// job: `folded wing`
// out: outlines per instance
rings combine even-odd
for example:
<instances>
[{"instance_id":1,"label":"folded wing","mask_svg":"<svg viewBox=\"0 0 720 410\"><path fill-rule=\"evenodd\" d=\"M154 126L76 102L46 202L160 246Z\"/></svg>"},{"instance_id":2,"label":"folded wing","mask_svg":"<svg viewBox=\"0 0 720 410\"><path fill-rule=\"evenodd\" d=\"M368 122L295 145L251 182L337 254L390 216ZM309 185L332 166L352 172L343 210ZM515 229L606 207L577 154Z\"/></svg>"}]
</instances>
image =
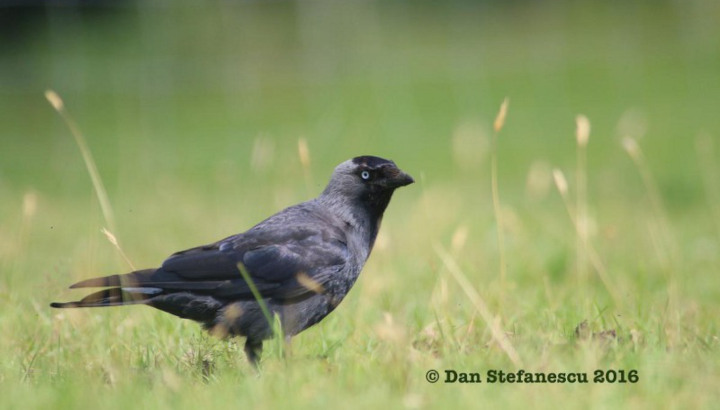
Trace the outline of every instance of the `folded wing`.
<instances>
[{"instance_id":1,"label":"folded wing","mask_svg":"<svg viewBox=\"0 0 720 410\"><path fill-rule=\"evenodd\" d=\"M275 231L273 235L257 230L230 237L216 243L179 252L166 259L160 268L136 271L131 273L90 279L74 284L70 288L93 287L112 287L121 289L102 291L85 298L95 306L103 306L127 303L142 303L159 294L186 292L228 300L254 299L251 287L240 271L244 269L261 296L281 299L297 297L312 292L318 292L332 275L342 270L347 261L348 252L343 232L335 229L319 230L316 226ZM62 307L79 307L84 305L80 302L70 302L75 305Z\"/></svg>"}]
</instances>

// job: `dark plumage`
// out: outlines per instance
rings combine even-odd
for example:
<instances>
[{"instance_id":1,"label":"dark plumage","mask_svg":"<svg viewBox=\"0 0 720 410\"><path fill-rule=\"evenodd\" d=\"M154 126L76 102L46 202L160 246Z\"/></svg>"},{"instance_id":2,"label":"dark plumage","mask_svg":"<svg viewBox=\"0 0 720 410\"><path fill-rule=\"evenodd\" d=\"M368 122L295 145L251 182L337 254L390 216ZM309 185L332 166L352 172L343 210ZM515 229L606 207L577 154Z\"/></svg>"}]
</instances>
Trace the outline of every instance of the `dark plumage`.
<instances>
[{"instance_id":1,"label":"dark plumage","mask_svg":"<svg viewBox=\"0 0 720 410\"><path fill-rule=\"evenodd\" d=\"M352 287L372 249L385 210L395 189L415 182L391 161L371 156L361 156L344 162L337 166L326 188L319 197L285 209L258 224L246 232L228 237L215 243L175 253L165 260L159 268L85 280L70 287L103 287L108 288L87 296L80 301L50 304L54 308L99 307L138 304L145 304L175 315L202 323L206 329L221 336L246 336L245 351L251 363L256 364L259 359L263 340L272 337L272 329L244 274L248 275L271 315L278 315L285 335L289 338L320 321L336 307Z\"/></svg>"}]
</instances>

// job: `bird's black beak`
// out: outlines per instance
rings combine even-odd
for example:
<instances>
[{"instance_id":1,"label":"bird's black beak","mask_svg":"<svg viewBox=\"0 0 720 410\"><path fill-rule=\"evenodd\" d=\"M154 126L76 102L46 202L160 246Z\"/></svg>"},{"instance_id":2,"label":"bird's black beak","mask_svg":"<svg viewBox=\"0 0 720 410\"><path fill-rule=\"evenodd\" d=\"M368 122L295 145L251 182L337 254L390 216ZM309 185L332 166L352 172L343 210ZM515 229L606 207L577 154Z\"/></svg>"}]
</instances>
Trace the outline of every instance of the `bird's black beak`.
<instances>
[{"instance_id":1,"label":"bird's black beak","mask_svg":"<svg viewBox=\"0 0 720 410\"><path fill-rule=\"evenodd\" d=\"M409 185L415 182L413 178L408 174L401 172L401 176L398 180L398 186L404 186Z\"/></svg>"},{"instance_id":2,"label":"bird's black beak","mask_svg":"<svg viewBox=\"0 0 720 410\"><path fill-rule=\"evenodd\" d=\"M393 188L397 188L408 185L414 183L414 179L411 176L396 168L396 171L392 173L392 175L387 178L387 185Z\"/></svg>"}]
</instances>

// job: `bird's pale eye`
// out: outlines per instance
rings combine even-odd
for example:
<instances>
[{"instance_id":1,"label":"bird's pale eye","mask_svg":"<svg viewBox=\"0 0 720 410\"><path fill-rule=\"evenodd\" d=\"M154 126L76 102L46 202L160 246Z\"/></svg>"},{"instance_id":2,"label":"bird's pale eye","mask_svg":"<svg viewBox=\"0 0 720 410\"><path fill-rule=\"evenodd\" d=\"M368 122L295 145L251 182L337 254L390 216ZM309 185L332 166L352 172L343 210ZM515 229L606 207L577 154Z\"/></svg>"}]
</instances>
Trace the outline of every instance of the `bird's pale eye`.
<instances>
[{"instance_id":1,"label":"bird's pale eye","mask_svg":"<svg viewBox=\"0 0 720 410\"><path fill-rule=\"evenodd\" d=\"M361 178L364 180L369 180L370 178L370 173L366 170L365 170L361 172Z\"/></svg>"}]
</instances>

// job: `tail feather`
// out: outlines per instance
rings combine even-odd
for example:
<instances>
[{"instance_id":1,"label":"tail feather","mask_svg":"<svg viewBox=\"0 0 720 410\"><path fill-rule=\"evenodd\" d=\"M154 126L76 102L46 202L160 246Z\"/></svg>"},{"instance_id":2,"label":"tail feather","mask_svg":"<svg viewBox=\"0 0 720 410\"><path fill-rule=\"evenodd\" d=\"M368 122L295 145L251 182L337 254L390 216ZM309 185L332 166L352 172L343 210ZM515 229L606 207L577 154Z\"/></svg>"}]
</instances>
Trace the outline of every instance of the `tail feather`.
<instances>
[{"instance_id":1,"label":"tail feather","mask_svg":"<svg viewBox=\"0 0 720 410\"><path fill-rule=\"evenodd\" d=\"M53 302L50 306L54 308L69 308L92 307L100 307L117 306L135 304L146 304L151 299L163 291L157 288L110 288L90 294L79 301L67 302L63 303Z\"/></svg>"},{"instance_id":2,"label":"tail feather","mask_svg":"<svg viewBox=\"0 0 720 410\"><path fill-rule=\"evenodd\" d=\"M78 282L70 286L70 288L95 287L109 287L116 286L120 287L125 286L133 286L143 282L144 279L156 272L156 269L146 269L143 270L132 272L128 274L118 275L113 275L89 279Z\"/></svg>"}]
</instances>

